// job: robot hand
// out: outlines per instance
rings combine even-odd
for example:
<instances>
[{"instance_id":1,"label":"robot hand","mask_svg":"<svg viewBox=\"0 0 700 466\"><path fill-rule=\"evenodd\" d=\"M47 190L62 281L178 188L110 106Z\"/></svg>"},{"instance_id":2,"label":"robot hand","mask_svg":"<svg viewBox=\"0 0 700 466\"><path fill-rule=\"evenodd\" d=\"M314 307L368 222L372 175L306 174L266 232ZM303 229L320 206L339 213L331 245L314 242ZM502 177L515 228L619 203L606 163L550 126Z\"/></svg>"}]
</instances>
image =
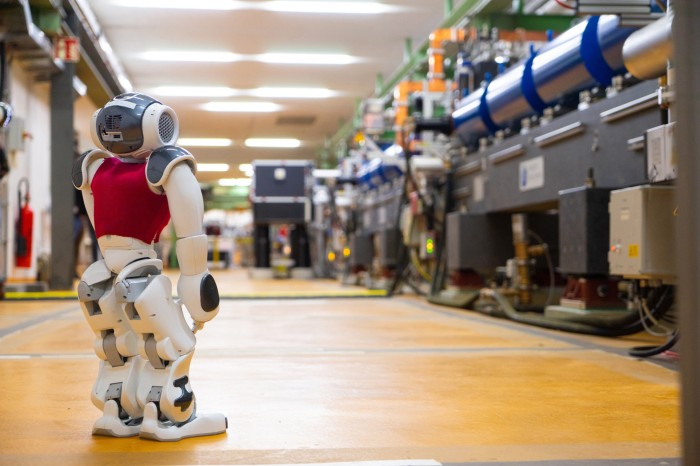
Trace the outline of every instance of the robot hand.
<instances>
[{"instance_id":1,"label":"robot hand","mask_svg":"<svg viewBox=\"0 0 700 466\"><path fill-rule=\"evenodd\" d=\"M216 283L207 270L203 272L195 275L181 275L178 281L177 288L178 296L194 321L193 329L200 329L204 322L208 322L218 314L219 308L219 295Z\"/></svg>"}]
</instances>

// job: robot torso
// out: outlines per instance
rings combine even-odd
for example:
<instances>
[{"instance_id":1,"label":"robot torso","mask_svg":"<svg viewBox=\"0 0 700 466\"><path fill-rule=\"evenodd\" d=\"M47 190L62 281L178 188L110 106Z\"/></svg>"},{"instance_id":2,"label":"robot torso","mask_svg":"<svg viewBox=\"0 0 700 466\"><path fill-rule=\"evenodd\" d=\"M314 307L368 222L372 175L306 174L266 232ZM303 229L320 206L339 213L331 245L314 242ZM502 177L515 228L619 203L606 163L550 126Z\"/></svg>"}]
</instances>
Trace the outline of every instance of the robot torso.
<instances>
[{"instance_id":1,"label":"robot torso","mask_svg":"<svg viewBox=\"0 0 700 466\"><path fill-rule=\"evenodd\" d=\"M146 163L134 163L122 162L118 157L109 157L104 160L95 174L91 184L94 200L94 227L97 238L107 235L115 235L139 239L148 244L159 241L159 235L170 219L167 197L153 192L149 187L145 172Z\"/></svg>"}]
</instances>

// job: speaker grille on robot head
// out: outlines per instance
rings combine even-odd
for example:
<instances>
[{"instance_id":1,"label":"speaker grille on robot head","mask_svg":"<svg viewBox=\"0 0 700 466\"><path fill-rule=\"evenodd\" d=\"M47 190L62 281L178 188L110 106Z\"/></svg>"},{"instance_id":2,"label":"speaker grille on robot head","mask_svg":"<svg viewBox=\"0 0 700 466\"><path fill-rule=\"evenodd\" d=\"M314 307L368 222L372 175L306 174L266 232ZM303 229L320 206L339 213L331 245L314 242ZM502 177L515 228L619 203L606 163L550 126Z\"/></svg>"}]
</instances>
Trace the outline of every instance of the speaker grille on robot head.
<instances>
[{"instance_id":1,"label":"speaker grille on robot head","mask_svg":"<svg viewBox=\"0 0 700 466\"><path fill-rule=\"evenodd\" d=\"M170 142L173 137L175 129L175 124L173 119L171 115L167 113L163 113L160 117L159 122L159 135L162 141L166 142Z\"/></svg>"},{"instance_id":2,"label":"speaker grille on robot head","mask_svg":"<svg viewBox=\"0 0 700 466\"><path fill-rule=\"evenodd\" d=\"M107 115L105 119L105 128L107 131L111 131L120 129L121 125L122 116L120 115Z\"/></svg>"}]
</instances>

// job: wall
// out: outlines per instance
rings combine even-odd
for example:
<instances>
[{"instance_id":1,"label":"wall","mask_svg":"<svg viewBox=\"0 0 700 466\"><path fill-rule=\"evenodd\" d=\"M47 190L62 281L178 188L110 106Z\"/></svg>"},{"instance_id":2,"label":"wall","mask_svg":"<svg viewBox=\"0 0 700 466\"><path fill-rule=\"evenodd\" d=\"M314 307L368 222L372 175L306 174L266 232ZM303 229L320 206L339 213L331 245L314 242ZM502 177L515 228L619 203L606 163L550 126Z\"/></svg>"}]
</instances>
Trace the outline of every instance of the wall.
<instances>
[{"instance_id":1,"label":"wall","mask_svg":"<svg viewBox=\"0 0 700 466\"><path fill-rule=\"evenodd\" d=\"M10 173L3 181L2 189L7 193L8 205L2 220L7 228L7 233L5 269L8 281L34 281L37 276L37 257L50 254L51 244L51 220L50 216L51 202L74 202L74 199L60 200L52 200L50 193L51 146L50 123L50 83L46 81L39 81L21 68L21 64L15 61L10 66L10 102L13 107L15 117L13 121L16 130L24 123L22 142L18 150L8 151ZM28 177L30 185L30 206L34 212L34 219L32 261L30 268L18 268L14 266L14 244L15 236L14 227L18 210L17 188L21 177ZM89 124L91 116L96 108L88 99L81 97L76 100L74 124L77 129L79 151L87 150L92 146L89 134ZM67 245L72 243L73 238L65 238Z\"/></svg>"},{"instance_id":2,"label":"wall","mask_svg":"<svg viewBox=\"0 0 700 466\"><path fill-rule=\"evenodd\" d=\"M6 179L8 198L8 210L4 219L7 223L7 275L9 280L32 280L36 275L36 260L39 254L47 253L46 240L43 236L46 223L50 220L50 196L49 177L50 153L49 86L48 82L38 82L20 68L17 63L13 61L10 71L10 102L13 107L14 115L10 130L20 136L13 139L22 141L18 147L12 147L8 144L8 159L10 166L10 172ZM14 228L18 213L18 197L17 193L19 182L24 177L28 178L30 187L30 206L34 212L34 221L32 255L32 263L29 269L15 267L15 233Z\"/></svg>"}]
</instances>

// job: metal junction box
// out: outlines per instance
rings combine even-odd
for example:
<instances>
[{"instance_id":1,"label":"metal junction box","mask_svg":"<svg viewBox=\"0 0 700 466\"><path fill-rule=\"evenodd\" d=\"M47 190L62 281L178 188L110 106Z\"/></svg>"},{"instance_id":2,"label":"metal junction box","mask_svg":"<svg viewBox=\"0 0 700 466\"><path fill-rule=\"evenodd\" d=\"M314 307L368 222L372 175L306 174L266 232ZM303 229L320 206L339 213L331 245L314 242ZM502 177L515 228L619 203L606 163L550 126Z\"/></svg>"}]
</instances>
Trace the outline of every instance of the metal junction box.
<instances>
[{"instance_id":1,"label":"metal junction box","mask_svg":"<svg viewBox=\"0 0 700 466\"><path fill-rule=\"evenodd\" d=\"M447 237L445 254L447 258L447 266L448 270L484 269L489 270L505 264L514 254L512 235L511 216L507 214L477 214L454 212L447 215Z\"/></svg>"},{"instance_id":2,"label":"metal junction box","mask_svg":"<svg viewBox=\"0 0 700 466\"><path fill-rule=\"evenodd\" d=\"M371 234L363 233L358 233L350 235L350 247L351 255L350 253L349 263L352 267L356 267L360 266L366 268L370 268L372 265L374 254L374 246L372 236Z\"/></svg>"},{"instance_id":3,"label":"metal junction box","mask_svg":"<svg viewBox=\"0 0 700 466\"><path fill-rule=\"evenodd\" d=\"M676 275L675 256L676 215L675 188L671 186L645 185L611 192L609 209L610 213L610 244L608 255L610 266L610 274L639 279L659 279L666 283L674 283Z\"/></svg>"},{"instance_id":4,"label":"metal junction box","mask_svg":"<svg viewBox=\"0 0 700 466\"><path fill-rule=\"evenodd\" d=\"M610 189L580 187L559 192L559 267L561 272L567 274L596 275L607 275L609 270L607 253L609 244L609 218L608 207L610 196Z\"/></svg>"},{"instance_id":5,"label":"metal junction box","mask_svg":"<svg viewBox=\"0 0 700 466\"><path fill-rule=\"evenodd\" d=\"M394 228L380 231L377 235L378 239L378 247L379 265L386 267L394 267L398 265L399 253L399 246L402 240L401 233L398 229Z\"/></svg>"},{"instance_id":6,"label":"metal junction box","mask_svg":"<svg viewBox=\"0 0 700 466\"><path fill-rule=\"evenodd\" d=\"M650 182L660 182L669 180L673 180L677 178L677 162L674 141L674 135L675 123L671 123L646 130L645 135L645 142L647 162L647 176Z\"/></svg>"}]
</instances>

